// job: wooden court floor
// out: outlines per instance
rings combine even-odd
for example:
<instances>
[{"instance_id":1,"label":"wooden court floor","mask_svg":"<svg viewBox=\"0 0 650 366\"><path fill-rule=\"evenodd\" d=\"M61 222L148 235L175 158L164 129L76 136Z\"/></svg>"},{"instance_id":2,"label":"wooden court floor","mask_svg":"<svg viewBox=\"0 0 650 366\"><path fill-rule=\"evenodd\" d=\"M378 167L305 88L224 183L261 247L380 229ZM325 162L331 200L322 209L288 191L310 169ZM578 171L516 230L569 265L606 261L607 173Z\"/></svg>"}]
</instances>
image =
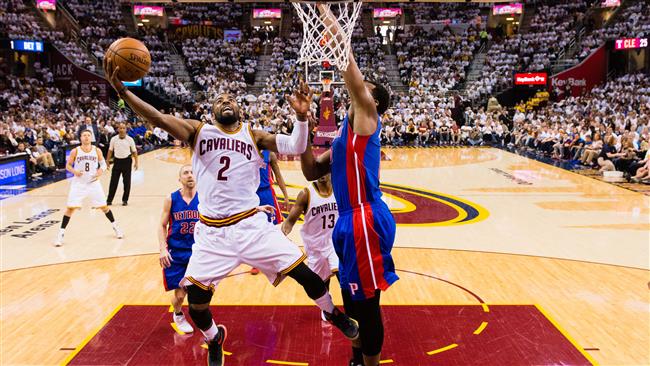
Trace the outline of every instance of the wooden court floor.
<instances>
[{"instance_id":1,"label":"wooden court floor","mask_svg":"<svg viewBox=\"0 0 650 366\"><path fill-rule=\"evenodd\" d=\"M439 148L435 149L386 149L381 178L386 199L398 222L394 256L401 279L381 299L387 305L477 305L474 294L490 305L540 305L594 362L605 365L649 365L650 357L650 197L496 149ZM188 150L166 149L141 156L141 171L134 173L129 207L113 206L113 211L126 236L121 241L113 237L111 227L101 213L85 208L71 219L63 248L52 247L65 205L69 181L59 182L1 201L0 238L0 365L59 365L122 304L167 304L158 263L156 231L163 198L178 187L177 172L181 164L190 160ZM213 305L310 305L310 301L296 284L286 281L275 289L261 276L245 275L230 278L216 289ZM293 198L306 183L295 161L280 163ZM290 236L299 245L301 241L296 227ZM107 191L109 176L104 175L101 180ZM333 290L335 302L340 303L340 296ZM234 272L246 272L244 265Z\"/></svg>"}]
</instances>

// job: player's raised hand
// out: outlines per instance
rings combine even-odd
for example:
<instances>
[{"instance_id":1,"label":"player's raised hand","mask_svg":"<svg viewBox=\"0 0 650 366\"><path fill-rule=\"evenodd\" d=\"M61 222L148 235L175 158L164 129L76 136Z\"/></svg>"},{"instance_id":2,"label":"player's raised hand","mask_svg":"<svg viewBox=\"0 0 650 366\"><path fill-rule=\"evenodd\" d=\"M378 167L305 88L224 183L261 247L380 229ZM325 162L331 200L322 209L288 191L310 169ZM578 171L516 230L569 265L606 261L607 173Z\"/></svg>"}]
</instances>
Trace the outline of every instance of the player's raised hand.
<instances>
[{"instance_id":1,"label":"player's raised hand","mask_svg":"<svg viewBox=\"0 0 650 366\"><path fill-rule=\"evenodd\" d=\"M313 92L306 82L301 81L298 89L295 90L293 94L287 98L291 107L295 112L300 121L305 121L307 118L307 112L309 112L312 102Z\"/></svg>"},{"instance_id":2,"label":"player's raised hand","mask_svg":"<svg viewBox=\"0 0 650 366\"><path fill-rule=\"evenodd\" d=\"M164 248L160 250L160 255L159 259L161 267L165 268L169 268L171 265L172 258L170 254L167 249L168 248Z\"/></svg>"},{"instance_id":3,"label":"player's raised hand","mask_svg":"<svg viewBox=\"0 0 650 366\"><path fill-rule=\"evenodd\" d=\"M110 83L113 88L118 92L118 94L124 91L125 87L122 82L118 77L119 66L114 68L111 59L107 57L104 57L103 62L103 67L106 80Z\"/></svg>"}]
</instances>

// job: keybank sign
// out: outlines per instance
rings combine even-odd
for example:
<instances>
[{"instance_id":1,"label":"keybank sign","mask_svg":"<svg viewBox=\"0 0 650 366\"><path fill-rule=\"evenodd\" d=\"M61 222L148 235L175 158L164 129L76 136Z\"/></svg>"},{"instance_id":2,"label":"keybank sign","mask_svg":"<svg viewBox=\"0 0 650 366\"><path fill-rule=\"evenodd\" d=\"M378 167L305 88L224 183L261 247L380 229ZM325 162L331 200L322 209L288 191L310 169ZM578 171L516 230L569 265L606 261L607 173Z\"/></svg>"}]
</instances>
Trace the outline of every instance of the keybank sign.
<instances>
[{"instance_id":1,"label":"keybank sign","mask_svg":"<svg viewBox=\"0 0 650 366\"><path fill-rule=\"evenodd\" d=\"M25 185L27 182L27 177L26 160L17 160L19 161L4 162L0 163L0 185L13 185L20 184Z\"/></svg>"}]
</instances>

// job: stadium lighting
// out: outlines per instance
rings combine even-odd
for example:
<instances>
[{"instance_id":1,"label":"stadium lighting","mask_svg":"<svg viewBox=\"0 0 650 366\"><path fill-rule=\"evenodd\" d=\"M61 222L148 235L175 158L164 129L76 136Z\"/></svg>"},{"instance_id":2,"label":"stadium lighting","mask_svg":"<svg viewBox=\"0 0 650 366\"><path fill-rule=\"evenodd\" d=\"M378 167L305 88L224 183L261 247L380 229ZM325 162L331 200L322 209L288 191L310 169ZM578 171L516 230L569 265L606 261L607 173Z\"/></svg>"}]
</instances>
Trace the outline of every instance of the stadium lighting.
<instances>
[{"instance_id":1,"label":"stadium lighting","mask_svg":"<svg viewBox=\"0 0 650 366\"><path fill-rule=\"evenodd\" d=\"M264 24L272 24L272 22L270 21L264 21Z\"/></svg>"},{"instance_id":2,"label":"stadium lighting","mask_svg":"<svg viewBox=\"0 0 650 366\"><path fill-rule=\"evenodd\" d=\"M148 19L142 19L141 22L146 23L146 22L150 22L150 20Z\"/></svg>"},{"instance_id":3,"label":"stadium lighting","mask_svg":"<svg viewBox=\"0 0 650 366\"><path fill-rule=\"evenodd\" d=\"M509 17L505 19L508 21L511 21L515 19L513 17Z\"/></svg>"},{"instance_id":4,"label":"stadium lighting","mask_svg":"<svg viewBox=\"0 0 650 366\"><path fill-rule=\"evenodd\" d=\"M142 26L145 24L141 23L137 23L138 26Z\"/></svg>"}]
</instances>

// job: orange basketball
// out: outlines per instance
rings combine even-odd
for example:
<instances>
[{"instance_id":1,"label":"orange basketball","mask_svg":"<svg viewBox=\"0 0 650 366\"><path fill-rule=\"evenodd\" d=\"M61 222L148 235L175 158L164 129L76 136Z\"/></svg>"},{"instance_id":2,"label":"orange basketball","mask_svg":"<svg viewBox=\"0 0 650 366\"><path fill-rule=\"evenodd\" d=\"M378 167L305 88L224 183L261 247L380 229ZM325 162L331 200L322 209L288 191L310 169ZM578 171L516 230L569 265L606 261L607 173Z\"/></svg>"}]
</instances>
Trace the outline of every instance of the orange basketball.
<instances>
[{"instance_id":1,"label":"orange basketball","mask_svg":"<svg viewBox=\"0 0 650 366\"><path fill-rule=\"evenodd\" d=\"M140 79L148 73L151 63L151 57L149 51L143 43L135 39L126 37L119 39L112 43L106 52L105 56L112 61L113 67L119 66L118 78L123 81L135 81Z\"/></svg>"}]
</instances>

